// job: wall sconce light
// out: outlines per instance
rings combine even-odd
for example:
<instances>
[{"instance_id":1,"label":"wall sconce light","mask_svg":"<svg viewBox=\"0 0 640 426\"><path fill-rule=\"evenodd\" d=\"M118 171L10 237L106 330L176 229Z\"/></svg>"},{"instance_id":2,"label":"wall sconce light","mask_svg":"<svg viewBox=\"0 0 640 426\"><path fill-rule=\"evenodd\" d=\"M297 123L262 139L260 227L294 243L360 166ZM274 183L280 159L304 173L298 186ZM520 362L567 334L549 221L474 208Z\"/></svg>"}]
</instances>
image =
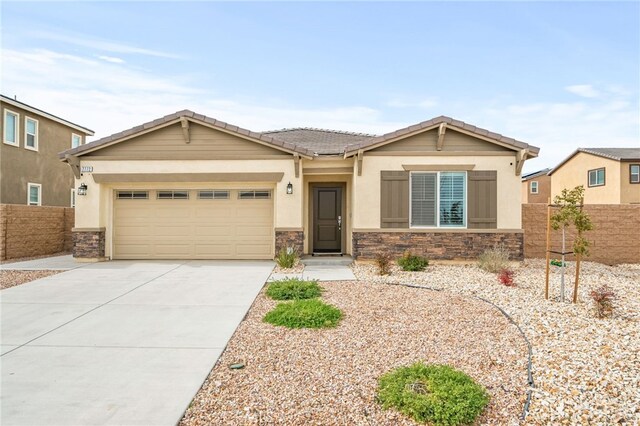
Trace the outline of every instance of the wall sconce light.
<instances>
[{"instance_id":1,"label":"wall sconce light","mask_svg":"<svg viewBox=\"0 0 640 426\"><path fill-rule=\"evenodd\" d=\"M286 193L289 194L293 194L293 186L291 182L290 181L287 185L286 189Z\"/></svg>"},{"instance_id":2,"label":"wall sconce light","mask_svg":"<svg viewBox=\"0 0 640 426\"><path fill-rule=\"evenodd\" d=\"M77 190L77 194L83 196L87 194L87 186L85 183L81 183Z\"/></svg>"}]
</instances>

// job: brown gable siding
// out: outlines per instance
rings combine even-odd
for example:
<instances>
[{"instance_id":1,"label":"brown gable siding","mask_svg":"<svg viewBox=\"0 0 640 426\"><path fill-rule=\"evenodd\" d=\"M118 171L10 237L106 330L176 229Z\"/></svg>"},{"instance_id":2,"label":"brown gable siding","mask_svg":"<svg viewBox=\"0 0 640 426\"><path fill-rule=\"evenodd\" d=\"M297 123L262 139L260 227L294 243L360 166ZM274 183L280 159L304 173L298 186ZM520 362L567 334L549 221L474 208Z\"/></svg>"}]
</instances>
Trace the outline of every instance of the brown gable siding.
<instances>
[{"instance_id":1,"label":"brown gable siding","mask_svg":"<svg viewBox=\"0 0 640 426\"><path fill-rule=\"evenodd\" d=\"M381 228L409 228L409 171L381 171L381 201L380 205L381 211Z\"/></svg>"},{"instance_id":2,"label":"brown gable siding","mask_svg":"<svg viewBox=\"0 0 640 426\"><path fill-rule=\"evenodd\" d=\"M501 151L508 152L513 150L511 149L470 136L456 131L452 129L446 129L442 151L447 152L488 151ZM425 153L437 151L436 147L438 136L438 129L433 129L395 142L387 144L371 150L370 152L425 152Z\"/></svg>"},{"instance_id":3,"label":"brown gable siding","mask_svg":"<svg viewBox=\"0 0 640 426\"><path fill-rule=\"evenodd\" d=\"M468 223L467 227L470 229L493 229L497 228L497 171L468 171L468 187L467 191L468 195L467 207L468 213Z\"/></svg>"},{"instance_id":4,"label":"brown gable siding","mask_svg":"<svg viewBox=\"0 0 640 426\"><path fill-rule=\"evenodd\" d=\"M117 144L95 151L89 155L95 156L116 157L136 159L162 160L166 159L179 160L200 159L204 160L223 159L279 157L288 158L292 155L279 150L192 122L190 126L190 143L185 143L181 125L177 123L133 138L121 144Z\"/></svg>"}]
</instances>

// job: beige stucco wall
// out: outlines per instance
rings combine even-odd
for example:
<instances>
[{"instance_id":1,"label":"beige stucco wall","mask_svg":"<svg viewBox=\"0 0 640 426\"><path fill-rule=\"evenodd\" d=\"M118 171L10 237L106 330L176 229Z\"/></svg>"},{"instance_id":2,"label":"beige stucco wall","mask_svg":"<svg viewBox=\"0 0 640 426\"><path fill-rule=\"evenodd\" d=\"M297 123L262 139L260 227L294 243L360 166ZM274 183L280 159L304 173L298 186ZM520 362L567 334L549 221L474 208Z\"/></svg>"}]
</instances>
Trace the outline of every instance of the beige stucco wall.
<instances>
[{"instance_id":1,"label":"beige stucco wall","mask_svg":"<svg viewBox=\"0 0 640 426\"><path fill-rule=\"evenodd\" d=\"M587 153L579 152L570 159L552 174L551 193L552 198L560 194L563 189L572 189L579 185L583 185L585 189L585 204L616 204L620 203L621 197L620 162ZM596 187L588 187L588 171L605 167L605 185Z\"/></svg>"},{"instance_id":2,"label":"beige stucco wall","mask_svg":"<svg viewBox=\"0 0 640 426\"><path fill-rule=\"evenodd\" d=\"M522 203L547 203L551 193L551 177L546 175L541 175L522 182ZM534 181L538 182L538 193L534 194L530 192L530 183Z\"/></svg>"},{"instance_id":3,"label":"beige stucco wall","mask_svg":"<svg viewBox=\"0 0 640 426\"><path fill-rule=\"evenodd\" d=\"M402 164L441 165L452 165L459 164L464 165L475 164L474 170L497 170L497 209L498 213L497 222L498 229L521 229L521 177L515 174L515 158L514 154L482 156L440 156L426 157L404 156L369 156L365 154L363 160L363 170L361 176L354 175L353 192L354 202L357 207L354 211L353 229L380 229L380 171L385 170L403 170Z\"/></svg>"},{"instance_id":4,"label":"beige stucco wall","mask_svg":"<svg viewBox=\"0 0 640 426\"><path fill-rule=\"evenodd\" d=\"M640 203L640 183L634 184L630 183L630 164L640 164L640 162L632 161L634 162L622 162L620 168L621 166L621 175L620 184L621 198L620 202L624 204L625 203Z\"/></svg>"}]
</instances>

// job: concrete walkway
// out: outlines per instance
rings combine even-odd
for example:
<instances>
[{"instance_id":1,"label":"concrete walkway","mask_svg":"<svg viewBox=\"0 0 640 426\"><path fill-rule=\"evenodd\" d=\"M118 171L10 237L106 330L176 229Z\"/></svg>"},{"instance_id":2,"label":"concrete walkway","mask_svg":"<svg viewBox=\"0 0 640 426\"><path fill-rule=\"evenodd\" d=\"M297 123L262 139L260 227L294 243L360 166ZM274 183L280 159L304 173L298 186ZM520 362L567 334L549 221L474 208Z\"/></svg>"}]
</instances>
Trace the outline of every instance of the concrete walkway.
<instances>
[{"instance_id":1,"label":"concrete walkway","mask_svg":"<svg viewBox=\"0 0 640 426\"><path fill-rule=\"evenodd\" d=\"M90 265L1 291L1 403L0 425L173 425L177 423L275 266L271 261L114 261Z\"/></svg>"},{"instance_id":2,"label":"concrete walkway","mask_svg":"<svg viewBox=\"0 0 640 426\"><path fill-rule=\"evenodd\" d=\"M80 263L75 261L71 255L64 255L60 256L54 256L31 260L18 262L6 263L0 265L0 269L11 270L71 270L87 266L90 263Z\"/></svg>"},{"instance_id":3,"label":"concrete walkway","mask_svg":"<svg viewBox=\"0 0 640 426\"><path fill-rule=\"evenodd\" d=\"M269 277L269 281L273 281L288 278L298 278L306 280L331 281L337 281L354 280L356 279L350 267L343 265L307 265L302 273L290 273L286 274L274 273Z\"/></svg>"}]
</instances>

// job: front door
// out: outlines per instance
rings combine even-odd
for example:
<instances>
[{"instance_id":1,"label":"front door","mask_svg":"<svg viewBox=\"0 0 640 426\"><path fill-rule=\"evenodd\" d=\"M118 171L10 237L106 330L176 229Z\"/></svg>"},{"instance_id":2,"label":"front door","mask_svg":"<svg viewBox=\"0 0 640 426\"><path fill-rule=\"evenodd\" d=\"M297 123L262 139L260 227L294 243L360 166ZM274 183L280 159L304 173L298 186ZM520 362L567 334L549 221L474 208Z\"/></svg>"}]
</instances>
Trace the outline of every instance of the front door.
<instances>
[{"instance_id":1,"label":"front door","mask_svg":"<svg viewBox=\"0 0 640 426\"><path fill-rule=\"evenodd\" d=\"M328 253L332 252L341 253L341 239L343 222L342 211L342 187L314 187L313 192L313 252L322 253Z\"/></svg>"}]
</instances>

